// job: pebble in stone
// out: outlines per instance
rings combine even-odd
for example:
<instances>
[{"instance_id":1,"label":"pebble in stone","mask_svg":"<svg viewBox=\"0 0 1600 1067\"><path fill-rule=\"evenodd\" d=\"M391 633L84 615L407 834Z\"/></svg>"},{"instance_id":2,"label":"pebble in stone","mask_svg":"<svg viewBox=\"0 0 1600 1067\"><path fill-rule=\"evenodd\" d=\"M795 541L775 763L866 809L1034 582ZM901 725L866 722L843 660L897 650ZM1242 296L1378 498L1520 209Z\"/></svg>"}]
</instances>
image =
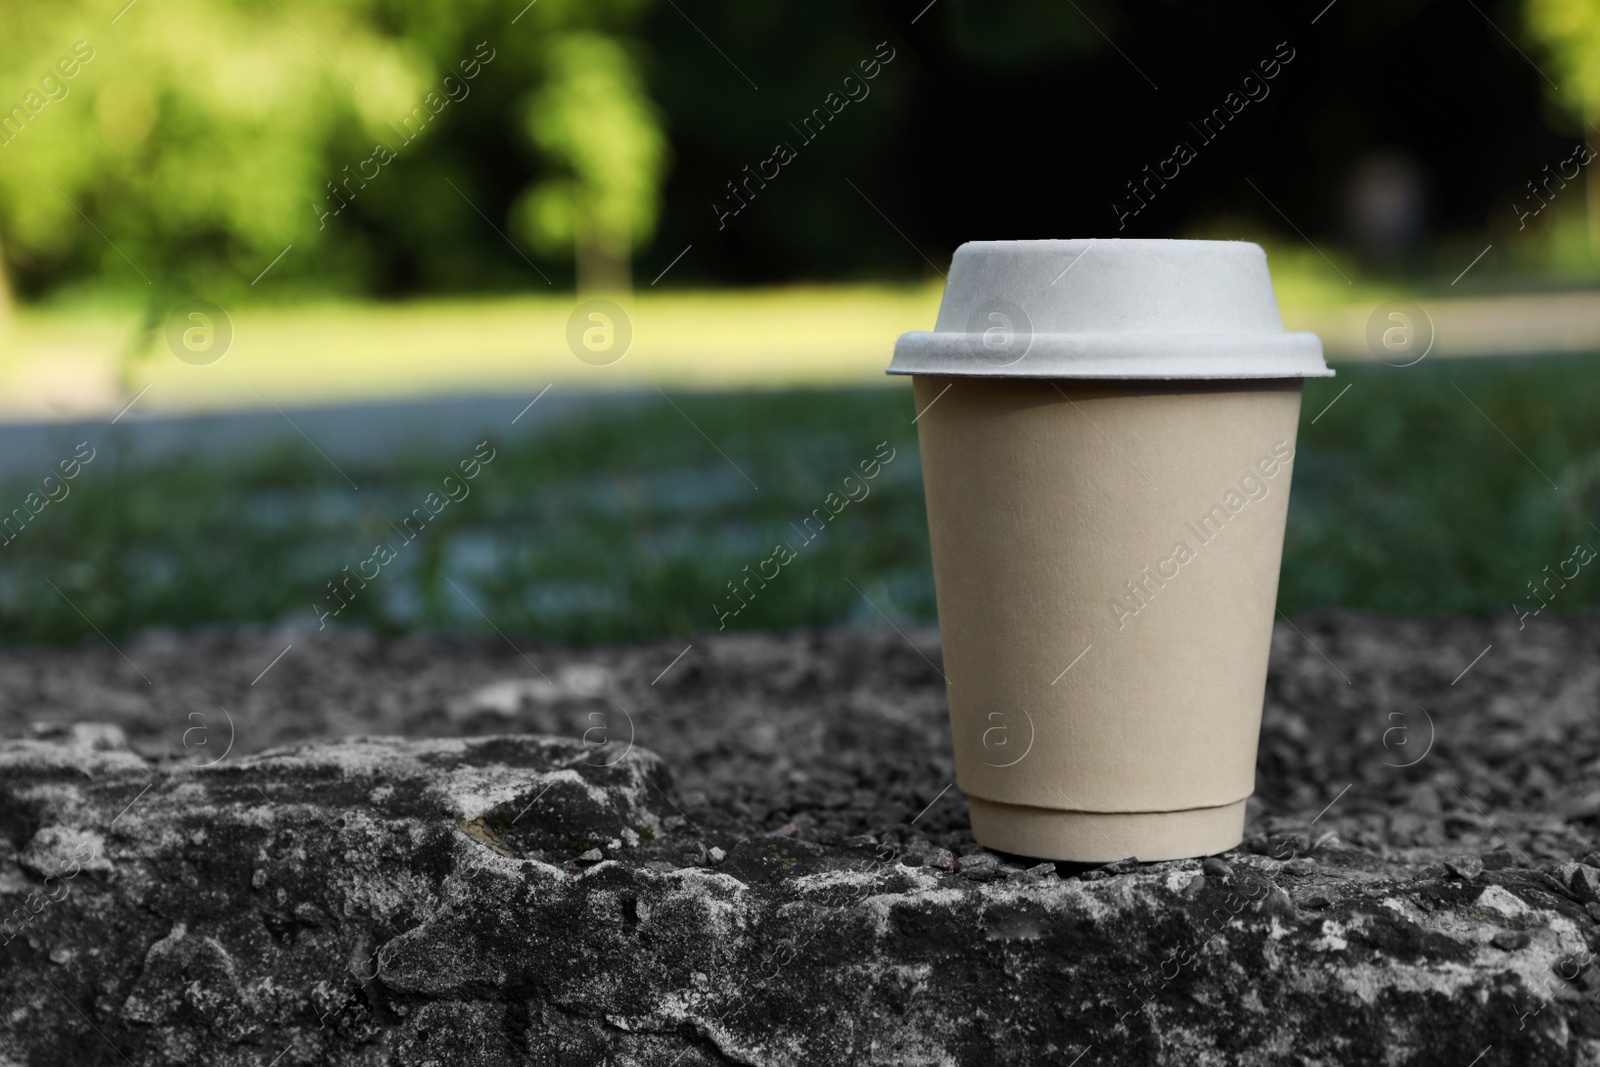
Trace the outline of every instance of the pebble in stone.
<instances>
[{"instance_id":1,"label":"pebble in stone","mask_svg":"<svg viewBox=\"0 0 1600 1067\"><path fill-rule=\"evenodd\" d=\"M1048 876L1055 874L1055 867L1053 863L1045 862L1026 869L1009 868L1004 872L1005 882L1010 883L1035 883L1043 880Z\"/></svg>"},{"instance_id":2,"label":"pebble in stone","mask_svg":"<svg viewBox=\"0 0 1600 1067\"><path fill-rule=\"evenodd\" d=\"M1497 849L1486 853L1482 857L1483 868L1487 870L1497 870L1511 868L1518 865L1518 857L1508 849Z\"/></svg>"},{"instance_id":3,"label":"pebble in stone","mask_svg":"<svg viewBox=\"0 0 1600 1067\"><path fill-rule=\"evenodd\" d=\"M1466 881L1471 881L1477 878L1482 872L1484 868L1483 862L1478 857L1465 855L1449 858L1444 861L1444 867L1451 876Z\"/></svg>"},{"instance_id":4,"label":"pebble in stone","mask_svg":"<svg viewBox=\"0 0 1600 1067\"><path fill-rule=\"evenodd\" d=\"M1270 892L1262 905L1261 911L1264 916L1275 916L1287 923L1298 922L1299 916L1293 902L1284 889L1277 887Z\"/></svg>"},{"instance_id":5,"label":"pebble in stone","mask_svg":"<svg viewBox=\"0 0 1600 1067\"><path fill-rule=\"evenodd\" d=\"M1217 857L1206 857L1201 864L1202 872L1206 875L1226 881L1233 879L1233 868L1225 861Z\"/></svg>"},{"instance_id":6,"label":"pebble in stone","mask_svg":"<svg viewBox=\"0 0 1600 1067\"><path fill-rule=\"evenodd\" d=\"M603 860L603 855L599 849L589 849L577 857L578 862L589 863L597 863Z\"/></svg>"},{"instance_id":7,"label":"pebble in stone","mask_svg":"<svg viewBox=\"0 0 1600 1067\"><path fill-rule=\"evenodd\" d=\"M1515 931L1501 931L1492 937L1491 942L1495 947L1508 951L1512 951L1523 948L1529 944L1530 938L1526 933Z\"/></svg>"},{"instance_id":8,"label":"pebble in stone","mask_svg":"<svg viewBox=\"0 0 1600 1067\"><path fill-rule=\"evenodd\" d=\"M1600 902L1600 869L1586 865L1580 865L1573 874L1569 884L1577 898L1586 903Z\"/></svg>"},{"instance_id":9,"label":"pebble in stone","mask_svg":"<svg viewBox=\"0 0 1600 1067\"><path fill-rule=\"evenodd\" d=\"M923 865L946 871L952 870L955 864L955 858L948 849L936 848L925 854L923 858Z\"/></svg>"},{"instance_id":10,"label":"pebble in stone","mask_svg":"<svg viewBox=\"0 0 1600 1067\"><path fill-rule=\"evenodd\" d=\"M711 847L708 853L708 858L712 864L720 864L726 857L726 852L719 847Z\"/></svg>"},{"instance_id":11,"label":"pebble in stone","mask_svg":"<svg viewBox=\"0 0 1600 1067\"><path fill-rule=\"evenodd\" d=\"M1269 840L1268 855L1275 859L1287 861L1306 855L1310 849L1309 837L1303 833L1295 832L1293 833L1274 833Z\"/></svg>"},{"instance_id":12,"label":"pebble in stone","mask_svg":"<svg viewBox=\"0 0 1600 1067\"><path fill-rule=\"evenodd\" d=\"M1140 869L1140 862L1131 857L1127 857L1083 872L1078 876L1080 880L1087 882L1094 882L1114 878L1126 874L1132 873Z\"/></svg>"},{"instance_id":13,"label":"pebble in stone","mask_svg":"<svg viewBox=\"0 0 1600 1067\"><path fill-rule=\"evenodd\" d=\"M1319 889L1313 889L1303 895L1300 899L1300 903L1311 909L1321 910L1331 906L1334 898L1326 891Z\"/></svg>"},{"instance_id":14,"label":"pebble in stone","mask_svg":"<svg viewBox=\"0 0 1600 1067\"><path fill-rule=\"evenodd\" d=\"M988 881L999 877L999 859L991 853L980 853L959 859L959 874L969 879L979 881Z\"/></svg>"}]
</instances>

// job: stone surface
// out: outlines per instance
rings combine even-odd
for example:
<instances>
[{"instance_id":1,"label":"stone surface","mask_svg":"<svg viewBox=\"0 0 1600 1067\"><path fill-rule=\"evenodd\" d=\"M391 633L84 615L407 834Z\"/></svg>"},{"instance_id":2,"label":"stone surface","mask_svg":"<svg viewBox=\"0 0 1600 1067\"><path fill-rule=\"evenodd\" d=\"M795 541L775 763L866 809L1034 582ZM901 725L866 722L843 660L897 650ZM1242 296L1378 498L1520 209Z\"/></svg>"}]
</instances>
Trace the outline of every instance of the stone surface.
<instances>
[{"instance_id":1,"label":"stone surface","mask_svg":"<svg viewBox=\"0 0 1600 1067\"><path fill-rule=\"evenodd\" d=\"M0 802L0 1064L534 1064L1092 1063L1567 1064L1600 1062L1600 867L1600 618L1547 616L1530 625L1318 615L1276 633L1255 799L1245 845L1220 859L1082 869L992 853L973 845L952 776L934 635L867 632L701 637L689 642L581 649L350 634L150 636L121 648L0 651ZM250 682L292 639L295 647L254 686Z\"/></svg>"}]
</instances>

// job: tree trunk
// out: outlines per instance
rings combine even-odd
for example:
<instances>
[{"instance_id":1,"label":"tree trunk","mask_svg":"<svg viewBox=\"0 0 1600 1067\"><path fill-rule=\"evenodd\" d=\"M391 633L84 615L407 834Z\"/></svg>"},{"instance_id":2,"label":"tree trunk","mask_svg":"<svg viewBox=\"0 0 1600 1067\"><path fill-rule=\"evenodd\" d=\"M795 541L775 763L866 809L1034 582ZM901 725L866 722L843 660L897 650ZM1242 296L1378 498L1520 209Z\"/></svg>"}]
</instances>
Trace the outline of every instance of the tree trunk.
<instances>
[{"instance_id":1,"label":"tree trunk","mask_svg":"<svg viewBox=\"0 0 1600 1067\"><path fill-rule=\"evenodd\" d=\"M575 249L578 291L585 293L631 293L631 267L628 241L591 224L580 225Z\"/></svg>"},{"instance_id":2,"label":"tree trunk","mask_svg":"<svg viewBox=\"0 0 1600 1067\"><path fill-rule=\"evenodd\" d=\"M1586 202L1587 217L1592 261L1600 261L1600 159L1591 159L1587 165Z\"/></svg>"},{"instance_id":3,"label":"tree trunk","mask_svg":"<svg viewBox=\"0 0 1600 1067\"><path fill-rule=\"evenodd\" d=\"M14 303L8 268L5 260L3 239L0 239L0 339L10 334L14 320Z\"/></svg>"}]
</instances>

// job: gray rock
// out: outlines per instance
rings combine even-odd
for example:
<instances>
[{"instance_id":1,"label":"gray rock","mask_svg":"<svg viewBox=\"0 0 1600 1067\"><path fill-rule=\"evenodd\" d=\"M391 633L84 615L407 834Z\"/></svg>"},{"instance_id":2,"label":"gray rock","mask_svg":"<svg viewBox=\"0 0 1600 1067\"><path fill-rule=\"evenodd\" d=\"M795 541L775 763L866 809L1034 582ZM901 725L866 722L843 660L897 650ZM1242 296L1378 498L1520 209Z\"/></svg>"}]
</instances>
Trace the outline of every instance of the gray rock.
<instances>
[{"instance_id":1,"label":"gray rock","mask_svg":"<svg viewBox=\"0 0 1600 1067\"><path fill-rule=\"evenodd\" d=\"M1248 847L1227 854L1228 878L1202 863L1121 865L1065 880L978 849L957 796L923 809L950 780L945 681L893 631L697 638L694 671L649 684L683 644L525 650L553 680L592 668L639 725L638 743L616 767L597 767L581 742L596 695L563 682L551 701L518 652L498 641L321 634L253 690L248 684L283 646L261 635L203 634L167 645L122 646L160 688L127 685L128 666L111 648L0 650L0 737L0 813L0 1028L0 1064L390 1065L951 1063L1086 1064L1473 1063L1589 1064L1600 1062L1599 968L1577 966L1600 940L1600 903L1582 900L1577 870L1559 888L1543 873L1594 850L1594 815L1583 787L1600 759L1600 672L1588 671L1600 620L1549 613L1526 632L1468 619L1404 620L1330 613L1297 622L1356 682L1342 686L1302 636L1281 623L1275 639ZM208 770L173 763L171 710L207 702L233 707L241 726L233 755ZM508 719L480 698L471 717L446 715L452 699L517 680L515 719L540 736L270 745L361 730L468 733ZM1450 738L1403 774L1387 763L1377 707L1445 701ZM1315 831L1315 848L1286 864L1271 846ZM1496 668L1447 684L1491 640ZM87 708L106 709L115 731L68 725ZM928 841L921 867L896 863L899 842ZM1440 800L1396 820L1419 783ZM953 878L938 866L939 850L962 856ZM937 662L932 633L916 641Z\"/></svg>"},{"instance_id":2,"label":"gray rock","mask_svg":"<svg viewBox=\"0 0 1600 1067\"><path fill-rule=\"evenodd\" d=\"M855 850L753 834L726 851L717 868L677 870L660 857L691 843L665 828L672 788L663 763L641 747L615 768L573 767L581 742L527 737L444 741L366 740L316 743L198 772L24 741L0 744L0 809L39 855L99 832L107 874L76 873L65 896L13 929L0 994L11 1024L0 1032L0 1055L16 1062L118 1062L113 1045L133 1064L267 1062L288 1047L300 1062L477 1064L559 1060L578 1048L588 1060L708 1063L697 1034L714 1032L718 1056L752 1064L897 1060L862 1048L938 1048L952 1062L993 1062L992 1032L983 1020L997 990L1009 990L1021 1063L1092 1037L1110 1062L1133 1060L1174 1027L1212 1049L1245 1035L1266 1064L1277 1047L1337 1047L1379 1059L1406 1018L1417 966L1443 994L1433 1012L1476 1041L1485 1004L1511 1013L1528 998L1505 953L1548 962L1583 950L1596 925L1557 904L1530 873L1439 895L1373 854L1347 869L1325 861L1327 905L1313 922L1300 922L1274 861L1253 859L1226 884L1173 865L1130 865L1098 882L1060 881L1049 862L1018 871L1003 884L945 880L937 864L910 869ZM1556 997L1516 1040L1550 1062L1571 1062L1591 1039L1573 1036L1579 1004ZM597 866L591 842L630 837L645 843ZM0 882L0 899L13 915L36 875ZM963 872L997 872L998 857L982 851L959 860ZM251 889L253 871L270 868L283 901ZM1179 981L1219 991L1203 1006L1173 986ZM568 867L530 858L537 849L587 862ZM1482 929L1514 912L1524 932ZM276 788L281 799L264 809L256 789ZM1192 1062L1190 1046L1152 1062ZM919 968L915 987L895 984L905 968ZM197 851L188 839L203 827L208 847ZM62 1014L61 995L85 1014Z\"/></svg>"},{"instance_id":3,"label":"gray rock","mask_svg":"<svg viewBox=\"0 0 1600 1067\"><path fill-rule=\"evenodd\" d=\"M1484 867L1482 860L1475 856L1457 856L1444 860L1444 869L1453 877L1466 881L1472 881L1482 874Z\"/></svg>"},{"instance_id":4,"label":"gray rock","mask_svg":"<svg viewBox=\"0 0 1600 1067\"><path fill-rule=\"evenodd\" d=\"M1489 870L1504 870L1516 867L1521 864L1520 858L1509 849L1499 848L1485 853L1481 858L1484 869Z\"/></svg>"},{"instance_id":5,"label":"gray rock","mask_svg":"<svg viewBox=\"0 0 1600 1067\"><path fill-rule=\"evenodd\" d=\"M1295 923L1299 921L1299 917L1296 907L1287 892L1282 887L1274 887L1269 892L1266 898L1263 902L1261 911L1263 916L1270 916L1280 919L1286 923Z\"/></svg>"},{"instance_id":6,"label":"gray rock","mask_svg":"<svg viewBox=\"0 0 1600 1067\"><path fill-rule=\"evenodd\" d=\"M1103 865L1100 870L1104 875L1114 877L1131 873L1140 869L1139 861L1133 857L1127 857Z\"/></svg>"},{"instance_id":7,"label":"gray rock","mask_svg":"<svg viewBox=\"0 0 1600 1067\"><path fill-rule=\"evenodd\" d=\"M1569 886L1577 898L1584 903L1600 902L1600 869L1586 864L1579 866L1573 873L1569 882Z\"/></svg>"}]
</instances>

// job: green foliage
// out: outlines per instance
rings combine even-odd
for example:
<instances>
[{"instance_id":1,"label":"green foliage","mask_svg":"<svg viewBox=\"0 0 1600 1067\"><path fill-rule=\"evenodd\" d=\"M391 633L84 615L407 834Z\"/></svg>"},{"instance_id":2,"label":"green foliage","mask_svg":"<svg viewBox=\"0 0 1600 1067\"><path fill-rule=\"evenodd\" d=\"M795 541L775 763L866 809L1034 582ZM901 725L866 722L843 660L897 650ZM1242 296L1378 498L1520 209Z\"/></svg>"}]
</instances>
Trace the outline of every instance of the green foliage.
<instances>
[{"instance_id":1,"label":"green foliage","mask_svg":"<svg viewBox=\"0 0 1600 1067\"><path fill-rule=\"evenodd\" d=\"M667 157L661 119L636 73L634 61L617 41L589 32L563 34L550 44L547 78L526 104L526 129L534 144L550 159L561 163L564 172L530 186L518 208L523 228L540 249L557 254L592 245L620 258L654 230Z\"/></svg>"},{"instance_id":2,"label":"green foliage","mask_svg":"<svg viewBox=\"0 0 1600 1067\"><path fill-rule=\"evenodd\" d=\"M1552 90L1552 99L1586 119L1600 118L1600 7L1591 0L1527 0L1526 17L1529 31L1547 50L1560 91Z\"/></svg>"},{"instance_id":3,"label":"green foliage","mask_svg":"<svg viewBox=\"0 0 1600 1067\"><path fill-rule=\"evenodd\" d=\"M266 5L218 0L175 0L131 6L112 24L105 4L51 2L12 4L8 11L26 30L0 36L0 101L17 101L80 40L86 56L63 99L38 111L0 151L0 224L11 258L32 283L84 271L133 286L217 287L217 276L252 278L290 242L308 250L318 242L318 220L311 207L334 174L325 161L332 144L363 144L419 97L431 71L402 42L376 29L361 3L333 5L292 0ZM360 91L345 76L360 76Z\"/></svg>"},{"instance_id":4,"label":"green foliage","mask_svg":"<svg viewBox=\"0 0 1600 1067\"><path fill-rule=\"evenodd\" d=\"M249 290L253 279L291 243L295 252L274 267L269 286L325 290L329 282L350 291L382 288L394 266L389 250L418 234L417 261L462 247L462 232L501 241L475 214L483 204L495 226L505 226L504 205L524 183L571 189L563 219L552 201L539 214L541 235L566 228L626 247L652 230L666 158L660 123L628 54L606 34L636 16L637 0L599 2L487 0L448 4L432 0L270 0L144 0L118 13L99 0L16 0L0 38L0 109L20 108L0 141L0 249L26 292L38 293L71 278L95 278L168 304L169 294L198 293L217 300ZM512 154L494 180L513 188L497 202L461 166L452 139L467 124L481 141L536 148L532 159ZM461 63L488 54L476 79L462 77ZM459 257L446 256L445 274L459 273Z\"/></svg>"}]
</instances>

